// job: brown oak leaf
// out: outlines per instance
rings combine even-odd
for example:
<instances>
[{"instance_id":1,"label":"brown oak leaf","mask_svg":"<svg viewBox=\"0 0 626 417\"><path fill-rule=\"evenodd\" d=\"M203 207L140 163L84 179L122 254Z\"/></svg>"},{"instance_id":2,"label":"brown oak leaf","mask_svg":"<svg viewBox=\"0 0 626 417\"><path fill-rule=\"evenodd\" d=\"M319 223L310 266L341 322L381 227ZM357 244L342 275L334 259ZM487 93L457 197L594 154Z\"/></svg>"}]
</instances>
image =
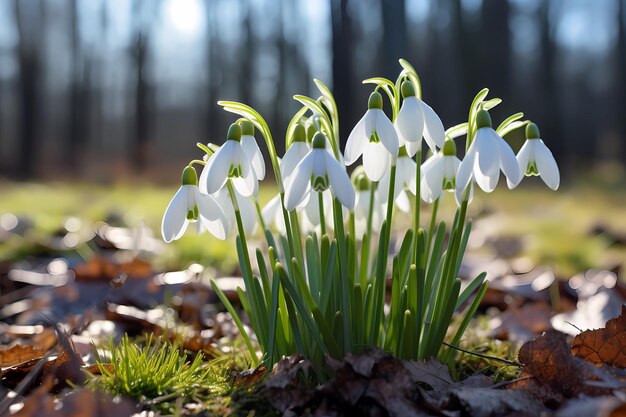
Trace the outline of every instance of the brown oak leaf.
<instances>
[{"instance_id":1,"label":"brown oak leaf","mask_svg":"<svg viewBox=\"0 0 626 417\"><path fill-rule=\"evenodd\" d=\"M572 344L572 352L575 356L597 365L607 365L622 368L626 368L626 306L623 305L619 316L610 320L606 323L605 328L584 331L575 337Z\"/></svg>"}]
</instances>

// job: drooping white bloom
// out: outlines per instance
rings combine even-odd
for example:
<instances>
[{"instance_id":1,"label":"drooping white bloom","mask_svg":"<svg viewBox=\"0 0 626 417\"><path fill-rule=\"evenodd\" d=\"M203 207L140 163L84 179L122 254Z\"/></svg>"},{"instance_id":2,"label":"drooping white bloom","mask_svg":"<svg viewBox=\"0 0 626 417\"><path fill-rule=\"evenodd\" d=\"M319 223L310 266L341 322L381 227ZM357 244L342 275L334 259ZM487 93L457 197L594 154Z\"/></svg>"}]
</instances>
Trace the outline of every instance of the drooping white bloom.
<instances>
[{"instance_id":1,"label":"drooping white bloom","mask_svg":"<svg viewBox=\"0 0 626 417\"><path fill-rule=\"evenodd\" d=\"M239 192L235 190L235 194L244 230L247 236L255 233L258 223L258 219L255 205L252 198L242 196ZM218 192L213 195L217 203L223 210L230 231L237 230L235 211L232 201L227 188L223 187Z\"/></svg>"},{"instance_id":2,"label":"drooping white bloom","mask_svg":"<svg viewBox=\"0 0 626 417\"><path fill-rule=\"evenodd\" d=\"M377 92L373 92L370 96L368 103L368 110L351 132L346 143L345 154L345 165L352 165L362 154L365 173L371 181L380 181L384 174L388 171L390 166L397 156L399 148L399 140L395 128L382 109L382 96Z\"/></svg>"},{"instance_id":3,"label":"drooping white bloom","mask_svg":"<svg viewBox=\"0 0 626 417\"><path fill-rule=\"evenodd\" d=\"M558 189L560 182L560 175L558 166L551 152L540 137L538 128L536 124L531 123L526 126L526 141L520 150L516 158L521 172L528 176L540 176L546 185L553 190ZM523 177L521 175L517 183L507 182L510 188L517 186Z\"/></svg>"},{"instance_id":4,"label":"drooping white bloom","mask_svg":"<svg viewBox=\"0 0 626 417\"><path fill-rule=\"evenodd\" d=\"M286 228L282 211L282 205L281 198L280 194L278 194L270 200L264 207L262 210L262 214L263 220L268 227L273 224L274 224L277 229L283 236L286 232Z\"/></svg>"},{"instance_id":5,"label":"drooping white bloom","mask_svg":"<svg viewBox=\"0 0 626 417\"><path fill-rule=\"evenodd\" d=\"M427 144L434 153L437 147L443 147L445 139L445 132L443 124L438 116L431 107L416 97L414 88L411 82L407 80L402 83L401 91L404 99L395 121L395 125L400 141L400 146L405 145L408 154L412 156L421 149L422 137L425 139Z\"/></svg>"},{"instance_id":6,"label":"drooping white bloom","mask_svg":"<svg viewBox=\"0 0 626 417\"><path fill-rule=\"evenodd\" d=\"M226 142L211 156L201 174L199 185L202 192L208 194L213 194L222 188L228 179L232 180L235 189L244 197L248 197L254 194L258 189L258 181L247 154L241 144L241 127L237 124L232 124L229 129Z\"/></svg>"},{"instance_id":7,"label":"drooping white bloom","mask_svg":"<svg viewBox=\"0 0 626 417\"><path fill-rule=\"evenodd\" d=\"M405 190L408 189L414 196L416 193L416 163L404 150L404 148L400 148L400 155L397 160L396 165L396 173L394 189L394 201L396 205L401 211L406 213L410 211L410 200ZM380 181L378 187L378 192L380 200L386 202L388 197L390 178L390 172L387 172Z\"/></svg>"},{"instance_id":8,"label":"drooping white bloom","mask_svg":"<svg viewBox=\"0 0 626 417\"><path fill-rule=\"evenodd\" d=\"M454 192L456 188L456 176L461 162L456 155L456 146L453 140L447 140L444 145L442 151L434 154L422 165L422 175L420 183L420 193L422 200L428 203L432 203L441 196L442 191ZM473 193L473 188L471 185L470 196L470 201ZM457 203L461 203L457 198Z\"/></svg>"},{"instance_id":9,"label":"drooping white bloom","mask_svg":"<svg viewBox=\"0 0 626 417\"><path fill-rule=\"evenodd\" d=\"M334 194L345 207L350 208L354 207L355 192L344 167L325 150L327 142L326 136L318 131L312 142L312 148L309 152L298 164L285 184L285 209L290 210L295 208L307 197L311 190L322 191L331 188Z\"/></svg>"},{"instance_id":10,"label":"drooping white bloom","mask_svg":"<svg viewBox=\"0 0 626 417\"><path fill-rule=\"evenodd\" d=\"M254 135L254 125L249 120L244 120L239 123L242 130L241 145L247 156L258 180L264 180L266 172L265 167L265 163L261 152Z\"/></svg>"},{"instance_id":11,"label":"drooping white bloom","mask_svg":"<svg viewBox=\"0 0 626 417\"><path fill-rule=\"evenodd\" d=\"M512 185L519 183L521 174L515 155L509 145L491 128L491 119L488 112L484 110L480 110L477 115L477 125L478 129L465 157L459 167L456 179L456 190L458 200L462 200L462 194L473 178L485 192L492 192L498 183L500 169L510 182L508 187L513 189Z\"/></svg>"},{"instance_id":12,"label":"drooping white bloom","mask_svg":"<svg viewBox=\"0 0 626 417\"><path fill-rule=\"evenodd\" d=\"M380 194L376 190L372 193L370 187L375 187L376 183L371 183L364 177L356 180L356 193L354 213L355 219L355 228L356 238L361 239L366 232L370 213L370 206L372 209L372 230L376 232L380 231L383 221L385 217L386 205L381 203L380 198ZM380 187L380 183L377 185Z\"/></svg>"},{"instance_id":13,"label":"drooping white bloom","mask_svg":"<svg viewBox=\"0 0 626 417\"><path fill-rule=\"evenodd\" d=\"M306 142L306 134L304 126L297 124L293 133L293 140L280 162L280 169L284 182L290 176L297 165L308 153L310 151L310 147Z\"/></svg>"},{"instance_id":14,"label":"drooping white bloom","mask_svg":"<svg viewBox=\"0 0 626 417\"><path fill-rule=\"evenodd\" d=\"M319 193L312 190L309 194L306 204L301 204L302 209L300 218L303 220L302 232L308 233L318 229L321 224L320 211L320 204ZM327 189L321 192L322 196L322 206L324 214L324 218L326 227L332 229L334 226L333 221L334 217L333 216L332 195L329 189ZM342 214L345 216L345 210Z\"/></svg>"},{"instance_id":15,"label":"drooping white bloom","mask_svg":"<svg viewBox=\"0 0 626 417\"><path fill-rule=\"evenodd\" d=\"M219 239L225 239L228 233L228 223L225 214L213 197L207 195L201 194L198 188L198 184L197 173L193 167L187 166L183 171L182 180L182 184L170 202L164 214L161 230L163 239L168 243L181 237L184 233L189 223L200 220L206 229L212 234Z\"/></svg>"}]
</instances>

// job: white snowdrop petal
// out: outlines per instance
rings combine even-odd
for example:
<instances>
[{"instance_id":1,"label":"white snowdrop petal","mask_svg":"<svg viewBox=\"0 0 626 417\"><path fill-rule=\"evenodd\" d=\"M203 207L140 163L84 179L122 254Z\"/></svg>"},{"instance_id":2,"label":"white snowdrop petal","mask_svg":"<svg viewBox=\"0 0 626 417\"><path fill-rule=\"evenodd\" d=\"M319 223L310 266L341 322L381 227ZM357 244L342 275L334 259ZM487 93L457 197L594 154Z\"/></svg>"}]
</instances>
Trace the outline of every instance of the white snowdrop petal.
<instances>
[{"instance_id":1,"label":"white snowdrop petal","mask_svg":"<svg viewBox=\"0 0 626 417\"><path fill-rule=\"evenodd\" d=\"M411 158L406 157L402 157L397 159L397 171L400 172L400 184L407 187L414 196L416 193L416 170L417 166L415 161Z\"/></svg>"},{"instance_id":2,"label":"white snowdrop petal","mask_svg":"<svg viewBox=\"0 0 626 417\"><path fill-rule=\"evenodd\" d=\"M222 240L226 239L228 232L228 222L223 211L212 196L201 194L196 188L195 193L195 199L199 212L201 222L210 233L217 238Z\"/></svg>"},{"instance_id":3,"label":"white snowdrop petal","mask_svg":"<svg viewBox=\"0 0 626 417\"><path fill-rule=\"evenodd\" d=\"M498 136L494 137L495 133L491 128L482 128L478 130L475 138L477 157L477 163L474 167L475 171L475 175L477 175L477 168L484 176L491 176L498 175L500 157L499 159L498 141Z\"/></svg>"},{"instance_id":4,"label":"white snowdrop petal","mask_svg":"<svg viewBox=\"0 0 626 417\"><path fill-rule=\"evenodd\" d=\"M334 196L338 198L342 205L350 209L354 208L355 202L355 190L344 168L333 158L329 155L325 155L326 159L326 168L331 186Z\"/></svg>"},{"instance_id":5,"label":"white snowdrop petal","mask_svg":"<svg viewBox=\"0 0 626 417\"><path fill-rule=\"evenodd\" d=\"M280 163L280 167L281 173L285 179L290 176L293 171L298 163L304 158L309 151L308 145L304 142L293 142L285 154Z\"/></svg>"},{"instance_id":6,"label":"white snowdrop petal","mask_svg":"<svg viewBox=\"0 0 626 417\"><path fill-rule=\"evenodd\" d=\"M204 180L201 185L201 191L202 191L208 194L213 194L223 187L227 179L230 168L236 155L236 147L241 147L238 143L234 141L227 140L210 158L200 177ZM204 175L204 171L206 171L206 175Z\"/></svg>"},{"instance_id":7,"label":"white snowdrop petal","mask_svg":"<svg viewBox=\"0 0 626 417\"><path fill-rule=\"evenodd\" d=\"M363 156L363 164L366 175L372 181L380 181L384 174L389 170L391 162L391 156L380 142L377 143L371 142L366 147Z\"/></svg>"},{"instance_id":8,"label":"white snowdrop petal","mask_svg":"<svg viewBox=\"0 0 626 417\"><path fill-rule=\"evenodd\" d=\"M558 189L560 182L560 175L558 166L550 150L546 146L542 140L538 138L535 150L535 157L540 176L547 186L554 190Z\"/></svg>"},{"instance_id":9,"label":"white snowdrop petal","mask_svg":"<svg viewBox=\"0 0 626 417\"><path fill-rule=\"evenodd\" d=\"M475 142L470 145L470 146L464 158L461 162L458 169L456 177L456 187L458 192L461 193L467 187L471 180L474 163L476 156L475 146Z\"/></svg>"},{"instance_id":10,"label":"white snowdrop petal","mask_svg":"<svg viewBox=\"0 0 626 417\"><path fill-rule=\"evenodd\" d=\"M369 111L375 112L375 128L381 143L387 150L392 157L397 157L399 148L399 141L397 133L393 125L382 110L378 109L373 109Z\"/></svg>"},{"instance_id":11,"label":"white snowdrop petal","mask_svg":"<svg viewBox=\"0 0 626 417\"><path fill-rule=\"evenodd\" d=\"M369 136L367 130L366 124L369 123L368 118L369 113L366 113L355 126L351 132L346 143L345 152L344 156L346 165L352 165L362 154L366 145L369 141Z\"/></svg>"},{"instance_id":12,"label":"white snowdrop petal","mask_svg":"<svg viewBox=\"0 0 626 417\"><path fill-rule=\"evenodd\" d=\"M474 169L474 177L476 182L479 186L482 189L486 192L492 192L496 188L499 178L499 170L495 170L495 174L491 175L485 175L480 169L478 165L479 163L478 159L476 159Z\"/></svg>"},{"instance_id":13,"label":"white snowdrop petal","mask_svg":"<svg viewBox=\"0 0 626 417\"><path fill-rule=\"evenodd\" d=\"M420 142L422 138L424 126L424 121L420 104L419 103L417 97L412 96L404 99L404 100L396 118L395 125L399 137L401 137L404 142Z\"/></svg>"},{"instance_id":14,"label":"white snowdrop petal","mask_svg":"<svg viewBox=\"0 0 626 417\"><path fill-rule=\"evenodd\" d=\"M442 188L444 175L444 161L443 157L438 154L432 158L435 158L434 162L426 169L424 173L423 178L427 183L429 188L438 195L440 194Z\"/></svg>"},{"instance_id":15,"label":"white snowdrop petal","mask_svg":"<svg viewBox=\"0 0 626 417\"><path fill-rule=\"evenodd\" d=\"M508 183L510 189L514 188L520 182L523 175L520 171L517 160L513 151L509 145L503 140L497 140L500 163L500 167L502 171L509 180L510 178L510 184Z\"/></svg>"},{"instance_id":16,"label":"white snowdrop petal","mask_svg":"<svg viewBox=\"0 0 626 417\"><path fill-rule=\"evenodd\" d=\"M434 145L440 148L443 148L445 140L445 130L442 121L432 108L427 104L420 100L420 103L424 117L424 138L433 151L435 151Z\"/></svg>"},{"instance_id":17,"label":"white snowdrop petal","mask_svg":"<svg viewBox=\"0 0 626 417\"><path fill-rule=\"evenodd\" d=\"M395 199L395 201L394 201L396 205L402 212L407 213L410 211L410 201L408 196L406 192L402 189L401 189L398 195Z\"/></svg>"},{"instance_id":18,"label":"white snowdrop petal","mask_svg":"<svg viewBox=\"0 0 626 417\"><path fill-rule=\"evenodd\" d=\"M405 148L409 156L413 157L417 152L421 150L421 147L422 141L417 141L419 142L408 142L405 144Z\"/></svg>"},{"instance_id":19,"label":"white snowdrop petal","mask_svg":"<svg viewBox=\"0 0 626 417\"><path fill-rule=\"evenodd\" d=\"M423 201L428 203L432 203L439 197L441 192L441 188L434 190L432 190L429 186L424 175L421 180L420 187L420 195Z\"/></svg>"},{"instance_id":20,"label":"white snowdrop petal","mask_svg":"<svg viewBox=\"0 0 626 417\"><path fill-rule=\"evenodd\" d=\"M161 230L164 241L168 243L181 237L184 233L188 224L187 216L188 210L188 198L187 194L189 191L188 186L181 186L175 194L166 209L163 217Z\"/></svg>"},{"instance_id":21,"label":"white snowdrop petal","mask_svg":"<svg viewBox=\"0 0 626 417\"><path fill-rule=\"evenodd\" d=\"M247 135L241 136L241 145L247 156L256 175L259 180L264 180L266 172L265 169L265 164L259 147L256 140L253 136Z\"/></svg>"},{"instance_id":22,"label":"white snowdrop petal","mask_svg":"<svg viewBox=\"0 0 626 417\"><path fill-rule=\"evenodd\" d=\"M285 185L285 208L288 210L293 210L303 199L310 188L310 184L313 167L313 156L311 151L309 153L296 167L291 175Z\"/></svg>"}]
</instances>

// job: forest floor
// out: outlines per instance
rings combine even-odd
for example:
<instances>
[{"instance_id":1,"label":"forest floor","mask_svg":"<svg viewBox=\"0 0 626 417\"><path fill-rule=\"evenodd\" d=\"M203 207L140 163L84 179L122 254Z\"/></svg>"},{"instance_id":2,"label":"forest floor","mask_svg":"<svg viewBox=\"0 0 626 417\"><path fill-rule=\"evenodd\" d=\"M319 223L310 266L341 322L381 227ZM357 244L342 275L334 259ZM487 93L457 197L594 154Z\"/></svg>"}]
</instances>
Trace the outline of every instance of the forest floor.
<instances>
[{"instance_id":1,"label":"forest floor","mask_svg":"<svg viewBox=\"0 0 626 417\"><path fill-rule=\"evenodd\" d=\"M552 193L535 183L511 193L501 189L491 195L477 194L472 205L473 232L460 273L462 280L487 270L490 288L461 345L453 368L436 362L401 361L381 351L367 351L328 363L335 376L323 385L311 384L311 365L297 356L284 359L270 373L262 368L250 368L236 327L207 282L213 277L234 303L237 299L235 288L241 285L234 244L191 232L173 244L165 245L159 235L161 216L175 189L135 185L46 184L0 183L0 415L32 416L215 415L307 415L474 416L551 415L626 416L626 233L626 188L587 180ZM451 218L455 206L451 197L440 208L440 218ZM261 200L268 201L273 191L262 189Z\"/></svg>"}]
</instances>

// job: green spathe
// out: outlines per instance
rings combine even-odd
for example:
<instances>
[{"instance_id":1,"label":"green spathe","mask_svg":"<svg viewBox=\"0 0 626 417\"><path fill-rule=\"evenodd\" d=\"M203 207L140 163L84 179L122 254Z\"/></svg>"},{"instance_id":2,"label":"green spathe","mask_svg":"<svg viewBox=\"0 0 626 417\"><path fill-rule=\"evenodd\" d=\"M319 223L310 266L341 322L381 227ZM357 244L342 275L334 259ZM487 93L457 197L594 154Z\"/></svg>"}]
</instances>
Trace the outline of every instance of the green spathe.
<instances>
[{"instance_id":1,"label":"green spathe","mask_svg":"<svg viewBox=\"0 0 626 417\"><path fill-rule=\"evenodd\" d=\"M198 184L198 180L197 173L194 167L190 166L188 166L184 168L182 175L182 185L192 185L197 186Z\"/></svg>"},{"instance_id":2,"label":"green spathe","mask_svg":"<svg viewBox=\"0 0 626 417\"><path fill-rule=\"evenodd\" d=\"M382 95L375 91L371 93L371 94L368 101L368 109L381 109L382 111L383 106L383 102Z\"/></svg>"},{"instance_id":3,"label":"green spathe","mask_svg":"<svg viewBox=\"0 0 626 417\"><path fill-rule=\"evenodd\" d=\"M540 138L540 134L538 126L534 123L529 123L526 127L525 131L526 139L538 139Z\"/></svg>"},{"instance_id":4,"label":"green spathe","mask_svg":"<svg viewBox=\"0 0 626 417\"><path fill-rule=\"evenodd\" d=\"M306 140L306 131L304 127L304 126L299 123L295 126L293 133L293 142L305 142Z\"/></svg>"},{"instance_id":5,"label":"green spathe","mask_svg":"<svg viewBox=\"0 0 626 417\"><path fill-rule=\"evenodd\" d=\"M243 135L250 136L254 136L254 127L253 123L248 120L243 120L239 122L239 124L241 128L241 134Z\"/></svg>"},{"instance_id":6,"label":"green spathe","mask_svg":"<svg viewBox=\"0 0 626 417\"><path fill-rule=\"evenodd\" d=\"M415 89L413 85L410 81L406 80L402 83L401 87L401 91L403 98L411 97L416 95Z\"/></svg>"},{"instance_id":7,"label":"green spathe","mask_svg":"<svg viewBox=\"0 0 626 417\"><path fill-rule=\"evenodd\" d=\"M240 142L242 134L242 129L238 123L234 123L230 125L230 126L227 133L227 140L233 140L239 142Z\"/></svg>"},{"instance_id":8,"label":"green spathe","mask_svg":"<svg viewBox=\"0 0 626 417\"><path fill-rule=\"evenodd\" d=\"M313 138L312 143L312 148L315 149L325 149L327 140L324 134L320 132L317 132Z\"/></svg>"},{"instance_id":9,"label":"green spathe","mask_svg":"<svg viewBox=\"0 0 626 417\"><path fill-rule=\"evenodd\" d=\"M490 128L492 127L492 123L490 115L488 111L483 109L479 110L476 116L476 125L478 129L486 127Z\"/></svg>"},{"instance_id":10,"label":"green spathe","mask_svg":"<svg viewBox=\"0 0 626 417\"><path fill-rule=\"evenodd\" d=\"M447 140L444 144L443 151L442 149L444 157L445 156L456 156L456 145L454 141L455 140Z\"/></svg>"}]
</instances>

